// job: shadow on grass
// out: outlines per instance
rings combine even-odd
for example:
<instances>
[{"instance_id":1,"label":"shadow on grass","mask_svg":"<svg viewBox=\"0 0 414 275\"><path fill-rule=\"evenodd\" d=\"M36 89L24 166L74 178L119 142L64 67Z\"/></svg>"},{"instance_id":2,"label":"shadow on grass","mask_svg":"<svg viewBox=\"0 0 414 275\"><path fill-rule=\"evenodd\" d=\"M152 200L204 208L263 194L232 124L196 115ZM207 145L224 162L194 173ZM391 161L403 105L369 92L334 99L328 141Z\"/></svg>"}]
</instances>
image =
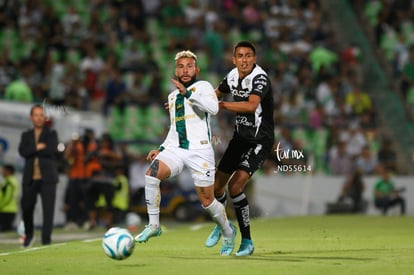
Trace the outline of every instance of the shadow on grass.
<instances>
[{"instance_id":1,"label":"shadow on grass","mask_svg":"<svg viewBox=\"0 0 414 275\"><path fill-rule=\"evenodd\" d=\"M288 252L278 251L260 252L256 252L252 255L247 257L237 257L233 255L229 257L211 256L211 257L203 255L196 260L203 261L209 261L215 259L219 257L223 259L230 259L228 260L240 259L252 261L269 261L292 262L304 262L312 260L327 261L348 261L359 262L374 261L378 258L369 257L347 256L343 256L335 255L333 254L338 254L359 252L361 253L378 251L383 252L383 250L377 249L357 249L355 250L328 250L320 251L322 250L312 251L296 251ZM193 256L169 256L169 258L174 259L190 259L194 260L197 256L191 255ZM328 253L333 255L326 255ZM309 256L305 255L308 254Z\"/></svg>"}]
</instances>

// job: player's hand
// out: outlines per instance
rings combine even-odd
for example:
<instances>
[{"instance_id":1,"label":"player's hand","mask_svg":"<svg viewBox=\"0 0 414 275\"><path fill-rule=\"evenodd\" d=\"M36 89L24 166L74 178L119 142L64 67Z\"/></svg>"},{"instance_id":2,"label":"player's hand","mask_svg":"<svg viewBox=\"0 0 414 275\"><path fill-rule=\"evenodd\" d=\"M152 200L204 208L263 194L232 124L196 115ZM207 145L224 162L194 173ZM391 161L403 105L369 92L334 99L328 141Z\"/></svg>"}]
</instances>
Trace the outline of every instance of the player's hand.
<instances>
[{"instance_id":1,"label":"player's hand","mask_svg":"<svg viewBox=\"0 0 414 275\"><path fill-rule=\"evenodd\" d=\"M169 111L169 104L170 103L166 102L164 104L164 109L168 111Z\"/></svg>"},{"instance_id":2,"label":"player's hand","mask_svg":"<svg viewBox=\"0 0 414 275\"><path fill-rule=\"evenodd\" d=\"M147 158L147 160L152 162L160 152L159 150L152 150L148 153Z\"/></svg>"},{"instance_id":3,"label":"player's hand","mask_svg":"<svg viewBox=\"0 0 414 275\"><path fill-rule=\"evenodd\" d=\"M219 101L218 106L219 104L219 110L225 109L224 104L224 102L223 101Z\"/></svg>"},{"instance_id":4,"label":"player's hand","mask_svg":"<svg viewBox=\"0 0 414 275\"><path fill-rule=\"evenodd\" d=\"M180 94L185 95L186 91L186 89L184 85L180 82L178 80L172 79L171 80L175 87L179 90Z\"/></svg>"}]
</instances>

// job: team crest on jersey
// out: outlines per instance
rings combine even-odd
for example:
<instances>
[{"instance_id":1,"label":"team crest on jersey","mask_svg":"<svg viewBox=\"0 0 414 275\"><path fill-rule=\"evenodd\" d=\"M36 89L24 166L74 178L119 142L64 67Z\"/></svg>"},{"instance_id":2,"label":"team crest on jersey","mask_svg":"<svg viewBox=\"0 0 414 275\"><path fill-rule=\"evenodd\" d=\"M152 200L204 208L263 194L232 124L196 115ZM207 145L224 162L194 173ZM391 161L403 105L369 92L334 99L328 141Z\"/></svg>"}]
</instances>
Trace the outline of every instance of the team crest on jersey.
<instances>
[{"instance_id":1,"label":"team crest on jersey","mask_svg":"<svg viewBox=\"0 0 414 275\"><path fill-rule=\"evenodd\" d=\"M196 90L195 86L194 88L193 86L192 88L188 90L191 92L195 92Z\"/></svg>"},{"instance_id":2,"label":"team crest on jersey","mask_svg":"<svg viewBox=\"0 0 414 275\"><path fill-rule=\"evenodd\" d=\"M249 86L250 84L251 79L250 78L246 78L248 79L245 79L245 85Z\"/></svg>"}]
</instances>

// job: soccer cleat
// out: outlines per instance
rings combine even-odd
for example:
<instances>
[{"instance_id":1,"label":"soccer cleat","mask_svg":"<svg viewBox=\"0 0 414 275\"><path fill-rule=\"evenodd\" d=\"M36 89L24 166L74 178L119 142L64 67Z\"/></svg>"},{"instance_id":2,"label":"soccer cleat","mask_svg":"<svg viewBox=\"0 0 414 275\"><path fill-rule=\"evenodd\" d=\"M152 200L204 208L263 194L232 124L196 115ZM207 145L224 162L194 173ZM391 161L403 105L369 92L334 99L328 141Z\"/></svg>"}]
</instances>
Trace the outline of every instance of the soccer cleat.
<instances>
[{"instance_id":1,"label":"soccer cleat","mask_svg":"<svg viewBox=\"0 0 414 275\"><path fill-rule=\"evenodd\" d=\"M158 227L156 227L152 225L146 225L144 230L138 235L135 237L135 241L140 243L147 242L149 238L156 236L160 236L162 234L162 230L160 226Z\"/></svg>"},{"instance_id":2,"label":"soccer cleat","mask_svg":"<svg viewBox=\"0 0 414 275\"><path fill-rule=\"evenodd\" d=\"M211 233L207 239L205 243L206 247L210 248L211 247L215 246L219 241L221 237L222 234L220 226L216 225Z\"/></svg>"},{"instance_id":3,"label":"soccer cleat","mask_svg":"<svg viewBox=\"0 0 414 275\"><path fill-rule=\"evenodd\" d=\"M240 246L238 252L237 250L236 256L245 256L252 255L254 251L254 249L253 242L249 239L247 239L243 238Z\"/></svg>"},{"instance_id":4,"label":"soccer cleat","mask_svg":"<svg viewBox=\"0 0 414 275\"><path fill-rule=\"evenodd\" d=\"M33 245L35 241L35 237L34 236L30 238L28 238L26 237L21 247L24 248L29 248L33 246L31 245Z\"/></svg>"},{"instance_id":5,"label":"soccer cleat","mask_svg":"<svg viewBox=\"0 0 414 275\"><path fill-rule=\"evenodd\" d=\"M220 255L223 256L230 256L234 249L234 244L237 230L231 222L229 222L230 227L232 228L233 232L231 237L225 237L223 236L222 242L222 246L220 251Z\"/></svg>"}]
</instances>

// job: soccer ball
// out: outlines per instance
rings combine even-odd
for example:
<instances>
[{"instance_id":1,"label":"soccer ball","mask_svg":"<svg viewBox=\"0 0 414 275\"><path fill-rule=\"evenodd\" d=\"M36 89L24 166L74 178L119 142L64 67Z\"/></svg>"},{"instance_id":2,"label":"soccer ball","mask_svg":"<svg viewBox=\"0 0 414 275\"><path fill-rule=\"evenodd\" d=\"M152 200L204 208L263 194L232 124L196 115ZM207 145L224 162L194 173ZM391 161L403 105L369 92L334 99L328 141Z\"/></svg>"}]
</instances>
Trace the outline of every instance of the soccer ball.
<instances>
[{"instance_id":1,"label":"soccer ball","mask_svg":"<svg viewBox=\"0 0 414 275\"><path fill-rule=\"evenodd\" d=\"M133 252L135 245L135 241L133 237L128 230L123 228L117 227L112 227L104 234L102 244L105 254L112 259L118 260L122 260L128 258Z\"/></svg>"}]
</instances>

